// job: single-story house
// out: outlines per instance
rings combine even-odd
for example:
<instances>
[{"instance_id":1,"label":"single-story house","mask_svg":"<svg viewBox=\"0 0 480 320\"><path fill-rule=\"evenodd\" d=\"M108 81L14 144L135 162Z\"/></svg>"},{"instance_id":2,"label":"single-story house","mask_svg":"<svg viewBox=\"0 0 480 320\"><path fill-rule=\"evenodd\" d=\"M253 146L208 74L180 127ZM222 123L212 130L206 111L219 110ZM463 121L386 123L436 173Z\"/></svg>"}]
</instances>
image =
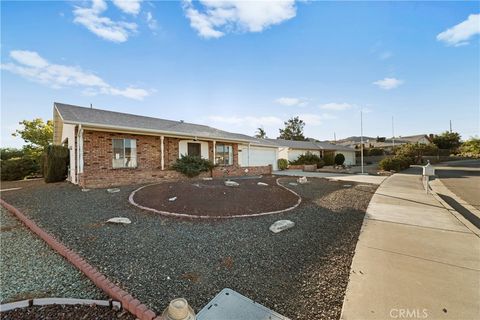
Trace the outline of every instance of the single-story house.
<instances>
[{"instance_id":1,"label":"single-story house","mask_svg":"<svg viewBox=\"0 0 480 320\"><path fill-rule=\"evenodd\" d=\"M254 138L246 135L219 130L208 126L122 113L58 103L54 103L53 111L54 129L54 144L63 144L70 149L70 161L68 180L83 187L104 187L127 184L156 182L163 179L178 179L182 175L170 168L181 155L195 155L210 160L217 165L211 174L215 176L232 176L268 174L277 169L277 162L279 149L278 145L267 140Z\"/></svg>"},{"instance_id":2,"label":"single-story house","mask_svg":"<svg viewBox=\"0 0 480 320\"><path fill-rule=\"evenodd\" d=\"M339 145L332 144L327 142L309 141L301 141L277 139L266 139L269 141L278 145L279 149L278 154L278 158L281 159L282 158L291 161L297 160L299 156L307 153L311 153L317 155L321 158L324 158L325 153L330 152L334 154L342 153L345 157L345 165L355 165L356 158L355 157L355 149Z\"/></svg>"}]
</instances>

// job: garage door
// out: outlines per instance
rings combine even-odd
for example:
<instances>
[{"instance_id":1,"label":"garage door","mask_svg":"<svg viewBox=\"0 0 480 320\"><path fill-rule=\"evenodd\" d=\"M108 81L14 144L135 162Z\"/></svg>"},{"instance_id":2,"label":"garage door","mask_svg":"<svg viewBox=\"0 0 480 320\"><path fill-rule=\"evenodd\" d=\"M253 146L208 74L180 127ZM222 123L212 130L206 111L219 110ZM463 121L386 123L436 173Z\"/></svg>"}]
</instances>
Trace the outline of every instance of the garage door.
<instances>
[{"instance_id":1,"label":"garage door","mask_svg":"<svg viewBox=\"0 0 480 320\"><path fill-rule=\"evenodd\" d=\"M241 156L239 156L241 166L261 166L272 165L273 170L277 170L277 159L276 153L278 149L274 148L250 147L250 160L248 157L248 147L242 147L240 152Z\"/></svg>"}]
</instances>

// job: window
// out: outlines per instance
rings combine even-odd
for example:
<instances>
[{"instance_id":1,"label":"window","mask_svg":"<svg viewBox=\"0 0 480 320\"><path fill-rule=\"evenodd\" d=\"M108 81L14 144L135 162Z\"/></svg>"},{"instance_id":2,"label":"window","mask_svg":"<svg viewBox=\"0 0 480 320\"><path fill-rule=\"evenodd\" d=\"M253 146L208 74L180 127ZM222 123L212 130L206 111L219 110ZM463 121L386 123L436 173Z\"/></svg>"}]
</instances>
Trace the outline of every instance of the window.
<instances>
[{"instance_id":1,"label":"window","mask_svg":"<svg viewBox=\"0 0 480 320\"><path fill-rule=\"evenodd\" d=\"M215 155L216 164L221 165L232 165L233 163L233 149L231 145L220 144L216 144L216 157Z\"/></svg>"},{"instance_id":2,"label":"window","mask_svg":"<svg viewBox=\"0 0 480 320\"><path fill-rule=\"evenodd\" d=\"M201 144L199 143L188 143L187 146L187 154L190 156L196 156L201 157Z\"/></svg>"},{"instance_id":3,"label":"window","mask_svg":"<svg viewBox=\"0 0 480 320\"><path fill-rule=\"evenodd\" d=\"M112 168L133 168L137 167L137 159L136 140L132 139L112 139L113 149L113 153Z\"/></svg>"}]
</instances>

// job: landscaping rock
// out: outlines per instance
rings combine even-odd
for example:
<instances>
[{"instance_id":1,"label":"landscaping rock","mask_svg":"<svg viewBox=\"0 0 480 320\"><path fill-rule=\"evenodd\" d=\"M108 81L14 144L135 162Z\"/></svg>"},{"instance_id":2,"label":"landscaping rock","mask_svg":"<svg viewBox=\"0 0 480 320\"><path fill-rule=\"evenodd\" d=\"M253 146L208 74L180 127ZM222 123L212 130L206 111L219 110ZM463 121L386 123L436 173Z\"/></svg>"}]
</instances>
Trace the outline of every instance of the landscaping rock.
<instances>
[{"instance_id":1,"label":"landscaping rock","mask_svg":"<svg viewBox=\"0 0 480 320\"><path fill-rule=\"evenodd\" d=\"M211 177L205 177L201 179L205 181L210 181L214 179Z\"/></svg>"},{"instance_id":2,"label":"landscaping rock","mask_svg":"<svg viewBox=\"0 0 480 320\"><path fill-rule=\"evenodd\" d=\"M288 184L292 186L297 186L298 184L299 183L291 182Z\"/></svg>"},{"instance_id":3,"label":"landscaping rock","mask_svg":"<svg viewBox=\"0 0 480 320\"><path fill-rule=\"evenodd\" d=\"M91 190L89 189L82 189L82 192L88 192Z\"/></svg>"},{"instance_id":4,"label":"landscaping rock","mask_svg":"<svg viewBox=\"0 0 480 320\"><path fill-rule=\"evenodd\" d=\"M111 223L126 224L130 224L131 222L131 220L127 218L121 217L116 217L107 220L107 223Z\"/></svg>"},{"instance_id":5,"label":"landscaping rock","mask_svg":"<svg viewBox=\"0 0 480 320\"><path fill-rule=\"evenodd\" d=\"M227 180L226 182L225 180L225 185L231 187L235 187L239 186L239 183L238 183L234 181Z\"/></svg>"},{"instance_id":6,"label":"landscaping rock","mask_svg":"<svg viewBox=\"0 0 480 320\"><path fill-rule=\"evenodd\" d=\"M106 192L112 193L116 193L120 191L120 189L118 188L111 188L106 190L108 191Z\"/></svg>"},{"instance_id":7,"label":"landscaping rock","mask_svg":"<svg viewBox=\"0 0 480 320\"><path fill-rule=\"evenodd\" d=\"M274 233L278 233L285 230L292 228L296 225L295 224L293 221L289 220L279 220L275 222L269 227L269 230L273 232Z\"/></svg>"},{"instance_id":8,"label":"landscaping rock","mask_svg":"<svg viewBox=\"0 0 480 320\"><path fill-rule=\"evenodd\" d=\"M308 182L307 177L303 176L303 177L297 179L297 182L301 184L309 183Z\"/></svg>"},{"instance_id":9,"label":"landscaping rock","mask_svg":"<svg viewBox=\"0 0 480 320\"><path fill-rule=\"evenodd\" d=\"M177 198L178 197L174 197L167 199L171 202L175 201Z\"/></svg>"},{"instance_id":10,"label":"landscaping rock","mask_svg":"<svg viewBox=\"0 0 480 320\"><path fill-rule=\"evenodd\" d=\"M350 184L346 184L342 186L345 188L349 188L353 186Z\"/></svg>"},{"instance_id":11,"label":"landscaping rock","mask_svg":"<svg viewBox=\"0 0 480 320\"><path fill-rule=\"evenodd\" d=\"M264 186L268 186L268 184L263 182L258 182L257 185Z\"/></svg>"}]
</instances>

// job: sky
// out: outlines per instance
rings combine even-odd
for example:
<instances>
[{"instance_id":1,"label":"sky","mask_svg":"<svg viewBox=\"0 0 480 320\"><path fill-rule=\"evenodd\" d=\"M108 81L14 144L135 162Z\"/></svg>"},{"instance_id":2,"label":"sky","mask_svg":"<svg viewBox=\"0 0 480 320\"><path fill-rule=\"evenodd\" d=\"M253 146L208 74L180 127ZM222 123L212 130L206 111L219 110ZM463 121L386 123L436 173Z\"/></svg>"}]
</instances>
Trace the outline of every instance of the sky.
<instances>
[{"instance_id":1,"label":"sky","mask_svg":"<svg viewBox=\"0 0 480 320\"><path fill-rule=\"evenodd\" d=\"M1 147L20 147L24 140L10 136L24 119L52 119L53 101L71 104L168 119L204 124L229 131L253 135L258 127L264 128L269 138L276 138L283 122L296 115L306 122L305 135L321 140L332 140L360 134L360 114L363 109L363 135L368 136L392 136L392 116L395 136L442 132L449 129L449 124L466 139L479 134L480 112L480 3L476 1L438 2L282 1L112 1L1 1Z\"/></svg>"}]
</instances>

